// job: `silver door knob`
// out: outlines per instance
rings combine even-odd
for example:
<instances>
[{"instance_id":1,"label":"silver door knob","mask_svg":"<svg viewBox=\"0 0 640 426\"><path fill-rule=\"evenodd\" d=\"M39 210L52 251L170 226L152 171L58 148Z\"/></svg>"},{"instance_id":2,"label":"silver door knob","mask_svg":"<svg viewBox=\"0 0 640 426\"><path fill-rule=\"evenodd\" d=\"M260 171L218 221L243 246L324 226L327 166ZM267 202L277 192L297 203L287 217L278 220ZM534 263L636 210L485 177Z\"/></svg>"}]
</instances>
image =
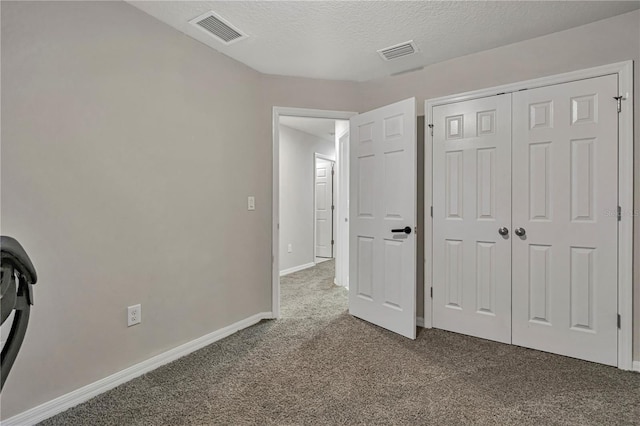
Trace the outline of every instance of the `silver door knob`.
<instances>
[{"instance_id":1,"label":"silver door knob","mask_svg":"<svg viewBox=\"0 0 640 426\"><path fill-rule=\"evenodd\" d=\"M499 227L498 233L503 236L509 235L508 234L509 232L507 228L505 227L501 227L500 229Z\"/></svg>"},{"instance_id":2,"label":"silver door knob","mask_svg":"<svg viewBox=\"0 0 640 426\"><path fill-rule=\"evenodd\" d=\"M514 232L515 234L520 237L524 236L526 234L526 230L523 228L519 227L514 230Z\"/></svg>"}]
</instances>

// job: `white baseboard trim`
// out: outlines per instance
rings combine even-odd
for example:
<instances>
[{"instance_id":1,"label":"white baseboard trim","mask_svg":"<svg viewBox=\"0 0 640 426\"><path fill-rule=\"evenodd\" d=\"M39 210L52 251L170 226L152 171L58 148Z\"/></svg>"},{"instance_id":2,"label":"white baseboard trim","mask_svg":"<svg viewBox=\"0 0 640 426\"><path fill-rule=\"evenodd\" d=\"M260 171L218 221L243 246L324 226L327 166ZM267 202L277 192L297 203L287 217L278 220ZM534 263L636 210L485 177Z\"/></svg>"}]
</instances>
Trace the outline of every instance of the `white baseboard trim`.
<instances>
[{"instance_id":1,"label":"white baseboard trim","mask_svg":"<svg viewBox=\"0 0 640 426\"><path fill-rule=\"evenodd\" d=\"M633 364L633 368L632 366L633 371L640 372L640 361L634 361Z\"/></svg>"},{"instance_id":2,"label":"white baseboard trim","mask_svg":"<svg viewBox=\"0 0 640 426\"><path fill-rule=\"evenodd\" d=\"M283 276L296 272L306 269L310 268L316 265L316 263L312 262L309 263L297 266L280 271L280 276Z\"/></svg>"},{"instance_id":3,"label":"white baseboard trim","mask_svg":"<svg viewBox=\"0 0 640 426\"><path fill-rule=\"evenodd\" d=\"M424 318L422 317L417 317L416 320L416 325L419 327L423 327L424 329Z\"/></svg>"},{"instance_id":4,"label":"white baseboard trim","mask_svg":"<svg viewBox=\"0 0 640 426\"><path fill-rule=\"evenodd\" d=\"M33 425L86 401L117 386L191 353L208 345L231 335L264 319L274 318L271 312L259 313L184 344L134 365L102 379L35 407L1 422L2 426L22 426Z\"/></svg>"},{"instance_id":5,"label":"white baseboard trim","mask_svg":"<svg viewBox=\"0 0 640 426\"><path fill-rule=\"evenodd\" d=\"M334 278L334 284L337 286L343 287L347 290L348 290L348 286L345 286L340 283L339 283L337 278Z\"/></svg>"}]
</instances>

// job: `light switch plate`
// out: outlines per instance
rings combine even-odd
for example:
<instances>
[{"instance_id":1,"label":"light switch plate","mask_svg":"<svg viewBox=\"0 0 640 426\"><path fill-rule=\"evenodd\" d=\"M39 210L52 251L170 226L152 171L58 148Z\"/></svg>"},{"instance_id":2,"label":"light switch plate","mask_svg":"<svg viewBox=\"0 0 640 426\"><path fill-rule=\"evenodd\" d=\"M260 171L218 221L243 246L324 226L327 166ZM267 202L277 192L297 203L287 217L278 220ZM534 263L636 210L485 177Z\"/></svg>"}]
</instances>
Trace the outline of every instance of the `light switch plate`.
<instances>
[{"instance_id":1,"label":"light switch plate","mask_svg":"<svg viewBox=\"0 0 640 426\"><path fill-rule=\"evenodd\" d=\"M248 199L248 210L251 211L255 210L255 197L253 196L249 196Z\"/></svg>"}]
</instances>

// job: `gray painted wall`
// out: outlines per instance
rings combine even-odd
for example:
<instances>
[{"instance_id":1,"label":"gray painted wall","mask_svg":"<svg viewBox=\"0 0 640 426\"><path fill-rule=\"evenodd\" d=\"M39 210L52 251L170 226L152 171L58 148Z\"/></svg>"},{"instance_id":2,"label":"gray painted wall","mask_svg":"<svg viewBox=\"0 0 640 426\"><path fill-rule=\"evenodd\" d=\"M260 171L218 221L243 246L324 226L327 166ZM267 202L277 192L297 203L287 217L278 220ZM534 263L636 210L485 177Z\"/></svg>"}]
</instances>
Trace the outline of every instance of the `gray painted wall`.
<instances>
[{"instance_id":1,"label":"gray painted wall","mask_svg":"<svg viewBox=\"0 0 640 426\"><path fill-rule=\"evenodd\" d=\"M1 395L1 417L7 418L252 315L271 310L271 175L272 139L271 117L272 105L357 111L359 100L356 83L270 77L262 75L167 26L124 2L2 2L1 6L1 139L1 232L19 239L32 257L39 274L34 307L25 342ZM127 329L126 307L141 302L143 323ZM247 195L256 196L256 211L247 212Z\"/></svg>"},{"instance_id":2,"label":"gray painted wall","mask_svg":"<svg viewBox=\"0 0 640 426\"><path fill-rule=\"evenodd\" d=\"M335 142L330 141L280 124L280 255L280 271L314 262L314 174L315 166L314 153L323 154L335 159ZM292 244L293 253L287 253L288 244Z\"/></svg>"},{"instance_id":3,"label":"gray painted wall","mask_svg":"<svg viewBox=\"0 0 640 426\"><path fill-rule=\"evenodd\" d=\"M634 271L634 359L640 362L640 214L640 178L640 88L640 10L629 13L568 30L494 49L435 64L417 72L365 82L360 85L362 104L361 110L365 111L410 97L416 97L418 102L418 115L424 114L424 101L427 99L587 68L634 59L634 121L635 173Z\"/></svg>"}]
</instances>

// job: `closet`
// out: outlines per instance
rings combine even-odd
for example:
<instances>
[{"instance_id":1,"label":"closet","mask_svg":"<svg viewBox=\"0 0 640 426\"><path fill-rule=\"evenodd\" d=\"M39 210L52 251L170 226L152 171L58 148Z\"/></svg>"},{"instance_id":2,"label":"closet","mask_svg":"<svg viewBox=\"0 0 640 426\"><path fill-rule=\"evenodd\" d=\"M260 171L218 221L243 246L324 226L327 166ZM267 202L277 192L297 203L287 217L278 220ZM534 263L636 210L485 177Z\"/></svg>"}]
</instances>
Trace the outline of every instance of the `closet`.
<instances>
[{"instance_id":1,"label":"closet","mask_svg":"<svg viewBox=\"0 0 640 426\"><path fill-rule=\"evenodd\" d=\"M432 327L612 365L618 364L618 131L618 74L602 76L475 99L432 106L432 288Z\"/></svg>"}]
</instances>

